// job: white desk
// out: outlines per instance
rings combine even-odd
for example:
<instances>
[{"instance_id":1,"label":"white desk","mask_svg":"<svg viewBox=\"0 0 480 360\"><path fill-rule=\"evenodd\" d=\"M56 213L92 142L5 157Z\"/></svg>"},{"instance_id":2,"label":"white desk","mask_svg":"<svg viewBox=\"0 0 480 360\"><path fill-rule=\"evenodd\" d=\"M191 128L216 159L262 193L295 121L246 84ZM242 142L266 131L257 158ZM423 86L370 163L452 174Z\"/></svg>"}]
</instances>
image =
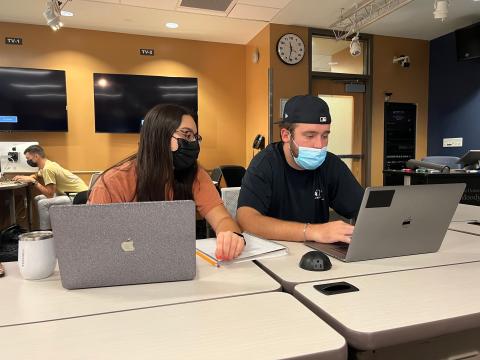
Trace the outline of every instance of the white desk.
<instances>
[{"instance_id":1,"label":"white desk","mask_svg":"<svg viewBox=\"0 0 480 360\"><path fill-rule=\"evenodd\" d=\"M360 291L326 296L313 288L317 283L302 284L295 287L294 295L298 298L346 338L348 344L358 349L377 349L399 344L403 344L468 330L476 332L476 337L466 347L467 352L480 351L480 287L478 283L480 276L480 263L471 263L390 273L343 279L341 279L357 287ZM406 353L400 353L404 358L409 358ZM446 356L438 356L437 359L446 359ZM425 359L417 354L415 359Z\"/></svg>"},{"instance_id":2,"label":"white desk","mask_svg":"<svg viewBox=\"0 0 480 360\"><path fill-rule=\"evenodd\" d=\"M96 314L174 304L274 291L280 290L280 285L251 261L217 268L197 258L197 275L195 280L178 282L72 290L66 290L61 285L58 271L47 279L35 281L23 280L20 276L16 262L4 263L6 275L0 279L0 327L5 326Z\"/></svg>"},{"instance_id":3,"label":"white desk","mask_svg":"<svg viewBox=\"0 0 480 360\"><path fill-rule=\"evenodd\" d=\"M289 254L282 257L258 260L261 267L273 277L280 282L286 291L291 293L295 285L302 283L343 278L348 277L415 269L476 261L480 261L480 242L477 236L448 230L445 239L438 253L424 254L347 263L331 258L332 267L329 271L319 272L306 271L298 266L303 253L314 250L300 243L288 242L281 242L288 246Z\"/></svg>"},{"instance_id":4,"label":"white desk","mask_svg":"<svg viewBox=\"0 0 480 360\"><path fill-rule=\"evenodd\" d=\"M346 343L342 337L290 295L281 292L256 295L121 312L17 326L0 328L1 349L2 359L32 359L39 357L51 359L223 359L347 359Z\"/></svg>"},{"instance_id":5,"label":"white desk","mask_svg":"<svg viewBox=\"0 0 480 360\"><path fill-rule=\"evenodd\" d=\"M476 235L480 235L480 225L468 224L474 220L480 221L480 206L469 205L463 204L459 204L449 227L449 229L457 231L471 234Z\"/></svg>"}]
</instances>

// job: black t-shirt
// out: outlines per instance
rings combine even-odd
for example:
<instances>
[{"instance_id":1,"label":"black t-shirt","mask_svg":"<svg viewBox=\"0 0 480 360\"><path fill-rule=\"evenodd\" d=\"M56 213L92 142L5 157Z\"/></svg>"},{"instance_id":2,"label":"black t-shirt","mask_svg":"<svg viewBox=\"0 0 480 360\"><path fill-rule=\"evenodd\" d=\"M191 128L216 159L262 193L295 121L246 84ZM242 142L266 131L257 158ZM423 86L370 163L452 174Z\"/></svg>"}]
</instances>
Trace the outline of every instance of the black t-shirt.
<instances>
[{"instance_id":1,"label":"black t-shirt","mask_svg":"<svg viewBox=\"0 0 480 360\"><path fill-rule=\"evenodd\" d=\"M271 144L254 157L243 179L237 207L247 206L254 208L263 215L283 220L300 222L319 223L329 222L329 207L346 218L356 217L360 207L364 191L343 161L332 153L328 153L324 163L315 170L296 170L287 163L283 150L283 142Z\"/></svg>"}]
</instances>

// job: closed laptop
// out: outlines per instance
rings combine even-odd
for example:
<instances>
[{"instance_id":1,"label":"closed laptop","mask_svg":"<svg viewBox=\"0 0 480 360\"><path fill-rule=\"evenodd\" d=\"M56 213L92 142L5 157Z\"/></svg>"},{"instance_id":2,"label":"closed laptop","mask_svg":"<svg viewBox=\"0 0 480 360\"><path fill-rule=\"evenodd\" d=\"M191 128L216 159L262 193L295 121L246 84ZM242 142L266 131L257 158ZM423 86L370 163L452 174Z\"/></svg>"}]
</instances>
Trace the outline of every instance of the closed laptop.
<instances>
[{"instance_id":1,"label":"closed laptop","mask_svg":"<svg viewBox=\"0 0 480 360\"><path fill-rule=\"evenodd\" d=\"M195 205L192 200L180 201L120 203L101 205L77 205L55 206L50 209L50 214L56 251L58 260L62 284L65 288L71 289L175 281L194 279L196 272L195 245Z\"/></svg>"}]
</instances>

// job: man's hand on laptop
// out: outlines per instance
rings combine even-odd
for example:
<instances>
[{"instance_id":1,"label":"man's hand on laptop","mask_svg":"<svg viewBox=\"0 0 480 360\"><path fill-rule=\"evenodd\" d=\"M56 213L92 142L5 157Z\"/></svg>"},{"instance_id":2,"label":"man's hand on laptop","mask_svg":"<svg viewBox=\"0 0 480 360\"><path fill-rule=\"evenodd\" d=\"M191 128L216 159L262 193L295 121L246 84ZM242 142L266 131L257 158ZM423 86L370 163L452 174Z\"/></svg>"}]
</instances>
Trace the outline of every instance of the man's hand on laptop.
<instances>
[{"instance_id":1,"label":"man's hand on laptop","mask_svg":"<svg viewBox=\"0 0 480 360\"><path fill-rule=\"evenodd\" d=\"M217 242L216 253L215 255L217 259L227 261L232 260L240 255L244 248L245 244L244 239L240 236L230 231L226 231L224 232L219 232L217 235Z\"/></svg>"},{"instance_id":2,"label":"man's hand on laptop","mask_svg":"<svg viewBox=\"0 0 480 360\"><path fill-rule=\"evenodd\" d=\"M14 177L13 178L14 181L18 181L24 183L33 183L35 180L36 179L31 176L26 176L18 175Z\"/></svg>"},{"instance_id":3,"label":"man's hand on laptop","mask_svg":"<svg viewBox=\"0 0 480 360\"><path fill-rule=\"evenodd\" d=\"M353 226L342 221L334 221L326 223L322 224L309 224L306 230L306 238L313 241L323 243L328 243L341 242L350 243L353 232L354 226Z\"/></svg>"}]
</instances>

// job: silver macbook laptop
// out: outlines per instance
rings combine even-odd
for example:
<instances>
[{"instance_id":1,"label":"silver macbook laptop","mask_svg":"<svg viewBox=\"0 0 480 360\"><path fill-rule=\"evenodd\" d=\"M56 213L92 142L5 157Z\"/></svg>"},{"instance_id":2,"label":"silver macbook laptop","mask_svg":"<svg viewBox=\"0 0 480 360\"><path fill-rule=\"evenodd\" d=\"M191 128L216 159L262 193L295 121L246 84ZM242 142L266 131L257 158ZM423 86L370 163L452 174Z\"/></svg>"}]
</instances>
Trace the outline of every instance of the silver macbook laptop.
<instances>
[{"instance_id":1,"label":"silver macbook laptop","mask_svg":"<svg viewBox=\"0 0 480 360\"><path fill-rule=\"evenodd\" d=\"M196 273L195 244L195 208L194 201L179 201L124 203L102 205L72 205L51 207L50 214L62 285L66 288L71 289L123 285L145 283L190 280L194 278Z\"/></svg>"},{"instance_id":2,"label":"silver macbook laptop","mask_svg":"<svg viewBox=\"0 0 480 360\"><path fill-rule=\"evenodd\" d=\"M391 257L436 252L440 247L452 218L466 186L464 183L450 184L421 185L407 186L391 186L372 188L367 188L364 195L350 244L341 243L327 244L308 242L307 245L345 262L350 262Z\"/></svg>"}]
</instances>

